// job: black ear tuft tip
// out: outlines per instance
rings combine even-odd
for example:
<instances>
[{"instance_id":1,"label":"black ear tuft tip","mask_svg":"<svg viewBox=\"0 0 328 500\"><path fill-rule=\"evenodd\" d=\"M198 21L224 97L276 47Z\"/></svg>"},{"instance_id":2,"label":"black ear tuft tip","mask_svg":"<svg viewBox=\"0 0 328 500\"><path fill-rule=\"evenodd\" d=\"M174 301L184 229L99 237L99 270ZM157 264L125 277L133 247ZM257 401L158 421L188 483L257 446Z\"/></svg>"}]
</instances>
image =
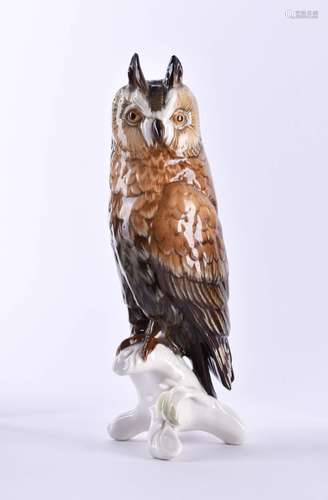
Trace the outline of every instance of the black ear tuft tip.
<instances>
[{"instance_id":1,"label":"black ear tuft tip","mask_svg":"<svg viewBox=\"0 0 328 500\"><path fill-rule=\"evenodd\" d=\"M134 53L132 57L130 62L130 66L140 65L139 59L139 55L136 53Z\"/></svg>"},{"instance_id":2,"label":"black ear tuft tip","mask_svg":"<svg viewBox=\"0 0 328 500\"><path fill-rule=\"evenodd\" d=\"M129 81L130 80L130 76L132 77L140 67L140 63L138 54L136 53L135 52L131 59L128 70Z\"/></svg>"},{"instance_id":3,"label":"black ear tuft tip","mask_svg":"<svg viewBox=\"0 0 328 500\"><path fill-rule=\"evenodd\" d=\"M173 55L171 59L172 63L176 69L176 71L178 74L179 80L182 80L183 72L183 68L181 63L178 57L174 55Z\"/></svg>"},{"instance_id":4,"label":"black ear tuft tip","mask_svg":"<svg viewBox=\"0 0 328 500\"><path fill-rule=\"evenodd\" d=\"M164 81L166 86L169 88L171 88L182 83L183 70L182 65L180 61L177 56L173 55L170 60L169 63Z\"/></svg>"},{"instance_id":5,"label":"black ear tuft tip","mask_svg":"<svg viewBox=\"0 0 328 500\"><path fill-rule=\"evenodd\" d=\"M176 55L172 55L170 62L173 64L178 65L180 65L181 69L182 67L181 63L179 59Z\"/></svg>"},{"instance_id":6,"label":"black ear tuft tip","mask_svg":"<svg viewBox=\"0 0 328 500\"><path fill-rule=\"evenodd\" d=\"M129 83L130 87L133 89L139 88L142 92L146 93L147 91L147 83L143 74L140 63L139 57L137 53L134 53L134 54L131 59L128 71L128 75Z\"/></svg>"}]
</instances>

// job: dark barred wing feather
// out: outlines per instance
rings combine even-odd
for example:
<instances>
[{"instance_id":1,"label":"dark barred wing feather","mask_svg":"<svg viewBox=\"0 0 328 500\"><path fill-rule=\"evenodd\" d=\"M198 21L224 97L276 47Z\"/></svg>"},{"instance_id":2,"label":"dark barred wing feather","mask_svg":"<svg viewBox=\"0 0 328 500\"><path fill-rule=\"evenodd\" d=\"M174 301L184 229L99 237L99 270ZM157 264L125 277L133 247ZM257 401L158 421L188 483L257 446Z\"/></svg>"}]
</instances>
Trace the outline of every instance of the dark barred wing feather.
<instances>
[{"instance_id":1,"label":"dark barred wing feather","mask_svg":"<svg viewBox=\"0 0 328 500\"><path fill-rule=\"evenodd\" d=\"M215 395L209 371L220 377L224 386L229 389L234 378L228 339L230 326L227 302L229 294L228 285L228 268L221 228L214 205L205 195L190 185L178 183L174 183L166 187L161 205L153 222L151 244L152 265L156 271L159 287L169 300L175 304L183 313L183 323L180 330L174 337L181 351L192 360L195 373L209 394Z\"/></svg>"}]
</instances>

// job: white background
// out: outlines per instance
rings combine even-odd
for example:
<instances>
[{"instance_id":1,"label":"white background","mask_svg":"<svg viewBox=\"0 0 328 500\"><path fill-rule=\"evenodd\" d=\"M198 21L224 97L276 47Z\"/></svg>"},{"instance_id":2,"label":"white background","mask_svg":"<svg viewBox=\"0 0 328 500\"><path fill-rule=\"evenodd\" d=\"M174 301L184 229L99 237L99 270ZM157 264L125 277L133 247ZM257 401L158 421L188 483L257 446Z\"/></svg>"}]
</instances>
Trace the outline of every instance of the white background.
<instances>
[{"instance_id":1,"label":"white background","mask_svg":"<svg viewBox=\"0 0 328 500\"><path fill-rule=\"evenodd\" d=\"M328 433L327 222L327 7L322 1L307 5L277 1L171 1L13 1L1 2L0 25L0 213L1 223L0 274L0 499L50 499L164 498L184 495L209 498L327 498ZM143 438L127 444L110 442L106 435L106 424L116 413L133 405L135 395L129 381L115 376L110 369L116 345L128 334L128 323L110 244L107 219L111 100L116 90L126 83L129 60L137 50L147 79L163 77L171 54L177 54L184 67L184 79L199 100L203 138L215 181L230 266L232 336L231 341L236 377L231 394L219 387L219 396L240 412L249 430L248 443L242 448L223 447L210 437L187 436L183 454L172 464L150 460ZM285 17L286 9L319 9L319 19L292 20Z\"/></svg>"}]
</instances>

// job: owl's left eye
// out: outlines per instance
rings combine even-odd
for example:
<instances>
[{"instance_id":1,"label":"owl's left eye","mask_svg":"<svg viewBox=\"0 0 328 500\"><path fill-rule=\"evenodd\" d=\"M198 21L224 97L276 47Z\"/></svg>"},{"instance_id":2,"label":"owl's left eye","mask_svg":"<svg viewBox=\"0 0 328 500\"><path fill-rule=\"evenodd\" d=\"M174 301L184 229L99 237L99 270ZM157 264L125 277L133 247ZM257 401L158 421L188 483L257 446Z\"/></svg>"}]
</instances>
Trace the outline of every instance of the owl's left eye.
<instances>
[{"instance_id":1,"label":"owl's left eye","mask_svg":"<svg viewBox=\"0 0 328 500\"><path fill-rule=\"evenodd\" d=\"M183 128L189 121L189 116L187 112L183 110L178 110L173 114L172 119L177 128Z\"/></svg>"},{"instance_id":2,"label":"owl's left eye","mask_svg":"<svg viewBox=\"0 0 328 500\"><path fill-rule=\"evenodd\" d=\"M128 111L125 116L127 122L131 125L135 125L139 123L141 121L142 117L141 113L136 109L132 109Z\"/></svg>"}]
</instances>

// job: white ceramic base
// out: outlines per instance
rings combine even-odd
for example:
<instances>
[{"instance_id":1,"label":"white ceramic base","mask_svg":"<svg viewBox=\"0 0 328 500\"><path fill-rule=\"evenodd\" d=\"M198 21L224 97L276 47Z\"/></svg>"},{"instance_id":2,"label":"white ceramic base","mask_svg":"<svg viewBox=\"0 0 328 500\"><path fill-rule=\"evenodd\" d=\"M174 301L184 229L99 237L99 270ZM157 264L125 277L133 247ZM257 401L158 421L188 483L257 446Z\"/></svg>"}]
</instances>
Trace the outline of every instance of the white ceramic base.
<instances>
[{"instance_id":1,"label":"white ceramic base","mask_svg":"<svg viewBox=\"0 0 328 500\"><path fill-rule=\"evenodd\" d=\"M179 455L182 449L182 445L178 435L180 431L198 430L208 432L216 436L227 444L240 445L244 440L244 426L236 414L231 408L208 395L202 387L191 369L183 359L161 344L155 348L144 362L140 355L141 343L121 351L116 357L114 363L114 371L119 375L129 375L136 387L139 399L138 405L134 410L121 414L109 425L108 430L111 437L116 440L127 440L144 431L148 431L148 445L151 455L156 458L169 460Z\"/></svg>"}]
</instances>

